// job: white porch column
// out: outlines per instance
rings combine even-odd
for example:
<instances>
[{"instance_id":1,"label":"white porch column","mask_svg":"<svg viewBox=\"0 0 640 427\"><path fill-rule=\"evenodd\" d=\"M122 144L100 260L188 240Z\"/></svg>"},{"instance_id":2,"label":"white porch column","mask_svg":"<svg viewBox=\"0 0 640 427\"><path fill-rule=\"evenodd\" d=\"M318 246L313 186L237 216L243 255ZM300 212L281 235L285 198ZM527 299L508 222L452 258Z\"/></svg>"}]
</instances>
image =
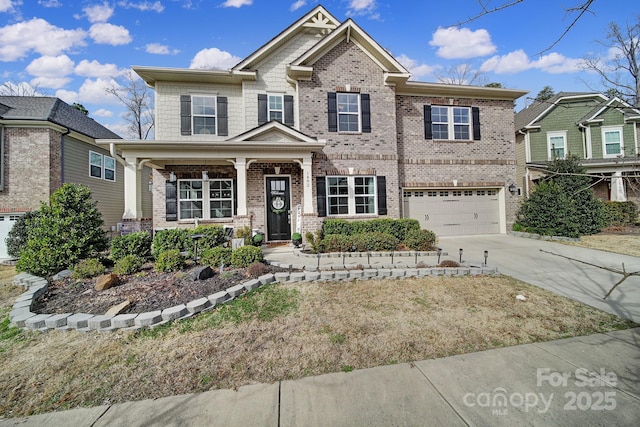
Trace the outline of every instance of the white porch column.
<instances>
[{"instance_id":1,"label":"white porch column","mask_svg":"<svg viewBox=\"0 0 640 427\"><path fill-rule=\"evenodd\" d=\"M624 181L622 177L622 173L618 171L613 174L611 181L611 195L610 197L611 201L627 201L626 193L625 190Z\"/></svg>"},{"instance_id":2,"label":"white porch column","mask_svg":"<svg viewBox=\"0 0 640 427\"><path fill-rule=\"evenodd\" d=\"M302 166L303 178L303 213L314 213L314 208L312 186L312 162L311 155L303 158Z\"/></svg>"},{"instance_id":3,"label":"white porch column","mask_svg":"<svg viewBox=\"0 0 640 427\"><path fill-rule=\"evenodd\" d=\"M124 210L123 219L138 219L142 217L141 179L141 172L138 168L137 158L125 157L124 174Z\"/></svg>"},{"instance_id":4,"label":"white porch column","mask_svg":"<svg viewBox=\"0 0 640 427\"><path fill-rule=\"evenodd\" d=\"M247 169L246 158L236 158L234 164L235 168L237 172L237 184L238 188L237 195L238 199L237 204L237 214L242 216L247 215Z\"/></svg>"}]
</instances>

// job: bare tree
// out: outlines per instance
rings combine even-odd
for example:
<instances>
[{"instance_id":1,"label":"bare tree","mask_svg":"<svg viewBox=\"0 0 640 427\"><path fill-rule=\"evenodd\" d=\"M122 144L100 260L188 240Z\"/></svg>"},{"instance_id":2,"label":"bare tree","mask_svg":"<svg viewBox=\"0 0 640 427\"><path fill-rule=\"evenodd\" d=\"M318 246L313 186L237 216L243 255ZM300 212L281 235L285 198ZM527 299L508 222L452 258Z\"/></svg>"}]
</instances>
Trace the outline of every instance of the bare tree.
<instances>
[{"instance_id":1,"label":"bare tree","mask_svg":"<svg viewBox=\"0 0 640 427\"><path fill-rule=\"evenodd\" d=\"M125 119L127 120L129 130L140 139L147 139L154 126L155 122L153 111L153 101L151 91L143 80L136 76L132 71L128 71L124 76L125 82L125 86L114 85L105 89L107 93L115 96L126 108Z\"/></svg>"},{"instance_id":2,"label":"bare tree","mask_svg":"<svg viewBox=\"0 0 640 427\"><path fill-rule=\"evenodd\" d=\"M596 42L606 48L607 57L593 56L584 58L583 69L594 72L599 76L601 85L605 88L606 92L614 94L633 106L640 107L640 26L640 18L633 24L627 23L624 29L613 22L609 24L609 30L606 36L606 40Z\"/></svg>"},{"instance_id":3,"label":"bare tree","mask_svg":"<svg viewBox=\"0 0 640 427\"><path fill-rule=\"evenodd\" d=\"M24 82L4 82L0 88L0 95L5 96L22 96L26 97L41 96L45 96L39 91L38 86L33 86L28 83Z\"/></svg>"},{"instance_id":4,"label":"bare tree","mask_svg":"<svg viewBox=\"0 0 640 427\"><path fill-rule=\"evenodd\" d=\"M590 9L595 0L581 0L579 3L572 7L564 8L566 15L575 15L569 24L565 28L562 34L552 43L547 47L537 54L539 55L550 50L560 42L566 35L587 12L593 13ZM456 23L455 26L460 26L476 20L486 15L498 12L522 3L526 0L504 0L498 4L489 6L492 0L476 0L481 9L477 14L463 21ZM534 0L530 0L532 3Z\"/></svg>"},{"instance_id":5,"label":"bare tree","mask_svg":"<svg viewBox=\"0 0 640 427\"><path fill-rule=\"evenodd\" d=\"M479 85L477 86L485 85L487 82L486 76L480 70L476 70L472 68L471 64L465 63L456 65L435 74L435 76L438 82L454 85Z\"/></svg>"}]
</instances>

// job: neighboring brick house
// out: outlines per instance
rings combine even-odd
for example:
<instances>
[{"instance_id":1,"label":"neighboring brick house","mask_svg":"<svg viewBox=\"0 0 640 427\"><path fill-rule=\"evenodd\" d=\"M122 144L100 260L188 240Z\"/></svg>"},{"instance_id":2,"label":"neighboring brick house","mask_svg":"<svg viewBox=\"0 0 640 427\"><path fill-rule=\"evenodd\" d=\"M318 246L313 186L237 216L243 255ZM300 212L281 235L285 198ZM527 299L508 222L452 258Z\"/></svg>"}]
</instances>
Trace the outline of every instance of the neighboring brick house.
<instances>
[{"instance_id":1,"label":"neighboring brick house","mask_svg":"<svg viewBox=\"0 0 640 427\"><path fill-rule=\"evenodd\" d=\"M132 67L155 91L156 118L155 141L106 140L97 142L119 154L125 164L125 217L133 221L140 218L139 200L135 191L140 164L153 167L154 228L191 227L197 222L247 226L265 232L268 241L287 241L294 231L315 231L325 218L366 219L380 217L413 217L440 235L490 233L504 233L513 221L519 198L507 190L515 185L516 174L513 101L527 92L507 89L439 84L410 81L410 73L350 18L341 23L319 5L228 71L141 67Z\"/></svg>"},{"instance_id":2,"label":"neighboring brick house","mask_svg":"<svg viewBox=\"0 0 640 427\"><path fill-rule=\"evenodd\" d=\"M0 258L7 257L5 240L9 231L20 215L39 208L41 203L49 200L50 195L64 183L80 183L90 187L93 199L97 201L105 223L105 229L109 231L120 223L124 209L123 184L123 168L107 150L95 144L95 138L120 138L116 134L57 98L45 97L0 96ZM146 215L151 216L151 195L140 198L144 202ZM151 171L147 168L146 175L148 179Z\"/></svg>"},{"instance_id":3,"label":"neighboring brick house","mask_svg":"<svg viewBox=\"0 0 640 427\"><path fill-rule=\"evenodd\" d=\"M640 111L617 98L612 98L600 93L570 92L560 92L547 101L537 101L515 115L515 129L518 165L518 183L524 188L524 192L527 196L532 189L532 183L544 175L547 162L557 158L565 158L569 154L578 156L587 173L592 175L594 194L603 200L625 201L630 198L638 199L630 184L640 172L639 142L640 122Z\"/></svg>"}]
</instances>

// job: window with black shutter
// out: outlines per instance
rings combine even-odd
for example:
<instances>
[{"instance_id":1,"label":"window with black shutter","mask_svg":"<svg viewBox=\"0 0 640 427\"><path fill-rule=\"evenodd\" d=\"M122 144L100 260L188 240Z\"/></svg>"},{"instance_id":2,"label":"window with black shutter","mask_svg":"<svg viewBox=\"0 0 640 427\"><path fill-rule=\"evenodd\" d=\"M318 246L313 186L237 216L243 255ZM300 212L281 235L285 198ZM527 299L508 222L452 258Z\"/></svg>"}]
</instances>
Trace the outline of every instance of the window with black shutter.
<instances>
[{"instance_id":1,"label":"window with black shutter","mask_svg":"<svg viewBox=\"0 0 640 427\"><path fill-rule=\"evenodd\" d=\"M166 181L165 188L166 194L165 198L166 210L166 221L178 221L178 209L177 186L177 181Z\"/></svg>"}]
</instances>

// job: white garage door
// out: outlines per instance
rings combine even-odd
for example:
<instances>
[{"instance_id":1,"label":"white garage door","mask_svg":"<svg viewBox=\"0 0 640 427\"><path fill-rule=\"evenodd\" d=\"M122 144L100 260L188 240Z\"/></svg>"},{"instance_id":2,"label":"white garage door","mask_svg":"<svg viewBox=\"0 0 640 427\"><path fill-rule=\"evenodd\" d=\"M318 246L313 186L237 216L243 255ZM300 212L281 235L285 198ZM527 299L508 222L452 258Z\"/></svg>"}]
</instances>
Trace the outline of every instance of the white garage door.
<instances>
[{"instance_id":1,"label":"white garage door","mask_svg":"<svg viewBox=\"0 0 640 427\"><path fill-rule=\"evenodd\" d=\"M9 257L6 246L5 240L7 237L9 232L18 218L19 218L19 215L13 214L10 215L6 214L0 214L0 259Z\"/></svg>"},{"instance_id":2,"label":"white garage door","mask_svg":"<svg viewBox=\"0 0 640 427\"><path fill-rule=\"evenodd\" d=\"M417 219L420 223L422 228L433 231L437 236L467 235L480 234L491 234L500 233L500 218L499 189L470 189L460 190L444 189L414 190L403 191L404 207L404 217Z\"/></svg>"}]
</instances>

